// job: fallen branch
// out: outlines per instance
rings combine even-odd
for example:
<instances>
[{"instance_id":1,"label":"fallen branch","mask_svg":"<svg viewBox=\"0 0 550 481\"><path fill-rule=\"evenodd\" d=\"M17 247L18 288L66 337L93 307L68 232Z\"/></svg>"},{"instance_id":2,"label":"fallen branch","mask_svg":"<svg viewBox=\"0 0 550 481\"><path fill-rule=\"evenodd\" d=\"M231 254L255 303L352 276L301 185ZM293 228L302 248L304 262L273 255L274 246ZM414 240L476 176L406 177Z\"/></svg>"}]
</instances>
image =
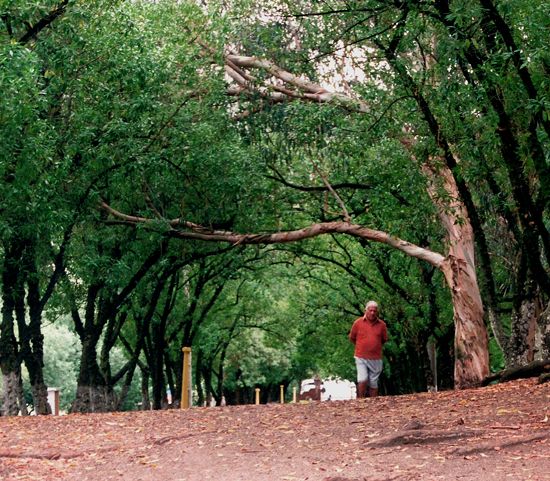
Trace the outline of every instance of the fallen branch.
<instances>
[{"instance_id":1,"label":"fallen branch","mask_svg":"<svg viewBox=\"0 0 550 481\"><path fill-rule=\"evenodd\" d=\"M545 359L547 360L535 361L528 364L503 370L499 372L486 377L482 382L482 386L486 386L493 382L505 382L517 379L527 378L546 375L545 374L550 372L550 359Z\"/></svg>"}]
</instances>

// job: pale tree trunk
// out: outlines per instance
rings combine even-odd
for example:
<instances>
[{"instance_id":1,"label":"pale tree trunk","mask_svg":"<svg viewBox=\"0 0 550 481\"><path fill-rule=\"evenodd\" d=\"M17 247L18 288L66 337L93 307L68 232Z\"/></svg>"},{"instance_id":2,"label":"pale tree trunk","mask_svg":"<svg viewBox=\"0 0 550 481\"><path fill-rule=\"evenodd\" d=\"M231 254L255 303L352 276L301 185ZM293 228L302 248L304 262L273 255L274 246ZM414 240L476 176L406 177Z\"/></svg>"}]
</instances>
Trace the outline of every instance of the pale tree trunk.
<instances>
[{"instance_id":1,"label":"pale tree trunk","mask_svg":"<svg viewBox=\"0 0 550 481\"><path fill-rule=\"evenodd\" d=\"M451 292L453 306L455 331L454 344L455 365L454 372L455 387L459 389L478 385L489 373L488 339L483 317L483 308L474 268L462 259L449 255L446 259L442 269Z\"/></svg>"},{"instance_id":2,"label":"pale tree trunk","mask_svg":"<svg viewBox=\"0 0 550 481\"><path fill-rule=\"evenodd\" d=\"M454 347L455 361L454 379L456 388L463 388L479 384L489 373L488 336L483 317L483 306L475 269L474 236L467 211L460 198L454 177L449 169L441 162L435 162L431 159L421 167L428 179L428 192L437 208L440 219L448 234L449 252L441 267L450 290L453 305L455 330ZM438 188L443 188L449 199L442 199L438 194Z\"/></svg>"}]
</instances>

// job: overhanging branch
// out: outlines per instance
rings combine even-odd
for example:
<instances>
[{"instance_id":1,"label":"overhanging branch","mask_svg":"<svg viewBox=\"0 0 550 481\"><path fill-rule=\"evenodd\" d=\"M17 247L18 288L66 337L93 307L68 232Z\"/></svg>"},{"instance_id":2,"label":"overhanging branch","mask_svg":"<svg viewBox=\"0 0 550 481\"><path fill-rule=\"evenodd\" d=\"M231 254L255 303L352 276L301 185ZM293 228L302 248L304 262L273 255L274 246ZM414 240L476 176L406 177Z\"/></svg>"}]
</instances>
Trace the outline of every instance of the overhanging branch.
<instances>
[{"instance_id":1,"label":"overhanging branch","mask_svg":"<svg viewBox=\"0 0 550 481\"><path fill-rule=\"evenodd\" d=\"M341 221L316 223L301 229L270 233L249 233L243 234L227 231L209 229L200 225L181 219L177 218L170 220L166 219L165 224L169 231L165 233L173 238L199 240L209 242L225 242L235 245L291 243L327 234L338 233L382 243L401 251L408 255L425 261L436 267L441 269L445 260L443 255L392 236L385 232L375 230L359 225ZM99 207L126 224L135 226L139 224L153 227L158 225L160 221L138 216L127 215L114 209L103 201Z\"/></svg>"}]
</instances>

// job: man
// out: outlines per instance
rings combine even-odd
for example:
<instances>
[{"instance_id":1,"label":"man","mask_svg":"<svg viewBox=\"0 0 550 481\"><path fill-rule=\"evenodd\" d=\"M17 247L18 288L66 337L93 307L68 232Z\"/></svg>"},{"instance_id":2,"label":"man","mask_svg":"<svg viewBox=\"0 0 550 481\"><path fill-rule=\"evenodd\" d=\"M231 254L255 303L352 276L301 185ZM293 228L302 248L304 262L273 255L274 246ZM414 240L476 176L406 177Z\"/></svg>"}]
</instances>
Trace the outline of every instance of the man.
<instances>
[{"instance_id":1,"label":"man","mask_svg":"<svg viewBox=\"0 0 550 481\"><path fill-rule=\"evenodd\" d=\"M374 301L369 301L366 306L364 315L356 320L353 325L349 334L349 339L355 346L355 350L354 355L356 364L358 385L357 390L357 398L363 398L367 396L367 387L369 397L376 397L378 394L378 380L383 368L382 353L383 344L388 341L386 323L378 317L378 304Z\"/></svg>"}]
</instances>

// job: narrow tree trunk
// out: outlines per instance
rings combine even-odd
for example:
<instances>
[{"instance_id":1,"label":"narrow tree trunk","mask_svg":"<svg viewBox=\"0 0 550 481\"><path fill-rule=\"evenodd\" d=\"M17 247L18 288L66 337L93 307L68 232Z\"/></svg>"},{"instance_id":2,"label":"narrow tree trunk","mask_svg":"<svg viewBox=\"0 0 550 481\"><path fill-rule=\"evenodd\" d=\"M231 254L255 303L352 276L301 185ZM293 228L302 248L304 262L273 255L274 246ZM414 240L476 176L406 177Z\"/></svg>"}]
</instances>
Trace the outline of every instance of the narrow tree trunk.
<instances>
[{"instance_id":1,"label":"narrow tree trunk","mask_svg":"<svg viewBox=\"0 0 550 481\"><path fill-rule=\"evenodd\" d=\"M145 410L150 410L151 407L149 393L149 373L145 370L142 369L142 381L141 385L142 403L142 410L147 411Z\"/></svg>"},{"instance_id":2,"label":"narrow tree trunk","mask_svg":"<svg viewBox=\"0 0 550 481\"><path fill-rule=\"evenodd\" d=\"M26 367L29 374L29 379L33 400L34 412L38 415L44 415L51 414L51 409L48 403L47 396L47 387L44 380L43 363L43 345L44 341L41 329L41 315L39 314L37 319L32 319L29 326L20 326L20 335L21 353ZM31 314L32 317L33 306L30 306Z\"/></svg>"},{"instance_id":3,"label":"narrow tree trunk","mask_svg":"<svg viewBox=\"0 0 550 481\"><path fill-rule=\"evenodd\" d=\"M42 333L42 314L44 305L40 298L40 292L39 279L36 261L36 242L31 239L27 239L26 248L24 254L24 264L27 277L27 303L30 322L28 326L24 329L28 335L23 337L20 331L20 341L24 355L24 361L28 371L33 398L33 402L35 413L41 415L51 414L51 409L48 403L47 394L47 387L44 380L44 337ZM25 323L25 314L23 311L23 316L22 323Z\"/></svg>"},{"instance_id":4,"label":"narrow tree trunk","mask_svg":"<svg viewBox=\"0 0 550 481\"><path fill-rule=\"evenodd\" d=\"M126 374L119 394L116 399L116 404L113 408L117 411L121 410L123 405L125 401L131 386L137 364L136 362L132 362Z\"/></svg>"},{"instance_id":5,"label":"narrow tree trunk","mask_svg":"<svg viewBox=\"0 0 550 481\"><path fill-rule=\"evenodd\" d=\"M537 328L535 336L535 349L538 355L537 357L541 359L550 359L550 302L544 311L539 317L537 324Z\"/></svg>"},{"instance_id":6,"label":"narrow tree trunk","mask_svg":"<svg viewBox=\"0 0 550 481\"><path fill-rule=\"evenodd\" d=\"M202 364L203 354L202 349L199 348L195 357L195 386L197 394L197 403L199 407L205 405L205 397L202 385Z\"/></svg>"},{"instance_id":7,"label":"narrow tree trunk","mask_svg":"<svg viewBox=\"0 0 550 481\"><path fill-rule=\"evenodd\" d=\"M35 413L38 415L46 415L52 413L51 408L47 400L48 393L48 389L47 385L43 382L38 383L34 382L31 386L31 390L33 398Z\"/></svg>"}]
</instances>

